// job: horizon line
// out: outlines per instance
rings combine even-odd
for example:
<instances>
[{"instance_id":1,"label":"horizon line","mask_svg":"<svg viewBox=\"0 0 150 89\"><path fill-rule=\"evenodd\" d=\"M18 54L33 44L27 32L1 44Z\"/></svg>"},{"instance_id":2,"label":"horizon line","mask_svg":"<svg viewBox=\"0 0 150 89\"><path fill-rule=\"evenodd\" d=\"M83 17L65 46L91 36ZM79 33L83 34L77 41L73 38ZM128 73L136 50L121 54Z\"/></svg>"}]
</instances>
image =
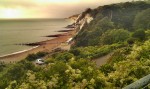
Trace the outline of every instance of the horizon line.
<instances>
[{"instance_id":1,"label":"horizon line","mask_svg":"<svg viewBox=\"0 0 150 89\"><path fill-rule=\"evenodd\" d=\"M11 19L5 18L0 18L0 20L34 20L47 19L68 19L66 18L9 18Z\"/></svg>"}]
</instances>

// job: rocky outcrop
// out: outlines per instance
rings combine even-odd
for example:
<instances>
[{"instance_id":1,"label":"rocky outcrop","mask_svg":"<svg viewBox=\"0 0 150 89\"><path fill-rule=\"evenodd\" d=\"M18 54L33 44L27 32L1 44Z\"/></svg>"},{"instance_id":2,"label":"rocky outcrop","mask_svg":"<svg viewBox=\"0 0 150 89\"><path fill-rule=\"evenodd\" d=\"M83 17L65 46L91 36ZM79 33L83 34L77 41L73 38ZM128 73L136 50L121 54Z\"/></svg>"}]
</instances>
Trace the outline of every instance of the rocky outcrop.
<instances>
[{"instance_id":1,"label":"rocky outcrop","mask_svg":"<svg viewBox=\"0 0 150 89\"><path fill-rule=\"evenodd\" d=\"M80 30L86 25L90 23L93 19L93 17L91 13L92 11L93 10L89 8L87 9L83 12L83 13L75 15L69 17L69 19L73 20L73 24L67 26L66 28L75 28L79 30Z\"/></svg>"},{"instance_id":2,"label":"rocky outcrop","mask_svg":"<svg viewBox=\"0 0 150 89\"><path fill-rule=\"evenodd\" d=\"M84 16L81 20L80 19L78 23L75 23L79 25L80 29L81 30L85 25L90 23L93 19L93 18L88 12L85 16L85 18Z\"/></svg>"},{"instance_id":3,"label":"rocky outcrop","mask_svg":"<svg viewBox=\"0 0 150 89\"><path fill-rule=\"evenodd\" d=\"M71 17L67 18L71 20L74 21L78 18L79 14L75 14L77 15L69 16Z\"/></svg>"},{"instance_id":4,"label":"rocky outcrop","mask_svg":"<svg viewBox=\"0 0 150 89\"><path fill-rule=\"evenodd\" d=\"M84 12L80 14L79 14L74 23L75 27L77 27L81 30L85 25L90 23L93 19L93 17L91 13L92 11L89 7L86 11L85 9L85 12Z\"/></svg>"}]
</instances>

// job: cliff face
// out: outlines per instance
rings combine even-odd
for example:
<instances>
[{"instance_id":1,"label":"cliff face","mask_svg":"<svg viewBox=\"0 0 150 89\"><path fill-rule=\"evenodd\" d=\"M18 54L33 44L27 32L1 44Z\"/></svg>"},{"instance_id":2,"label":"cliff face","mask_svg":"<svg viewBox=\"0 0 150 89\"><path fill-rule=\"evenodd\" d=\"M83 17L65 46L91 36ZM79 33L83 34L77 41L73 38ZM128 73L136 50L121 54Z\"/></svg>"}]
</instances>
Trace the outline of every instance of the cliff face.
<instances>
[{"instance_id":1,"label":"cliff face","mask_svg":"<svg viewBox=\"0 0 150 89\"><path fill-rule=\"evenodd\" d=\"M95 11L96 10L93 10L89 8L88 7L85 11L79 14L74 15L69 17L69 19L73 21L73 24L68 26L72 26L77 28L76 29L80 30L84 27L86 26L84 25L88 25L94 18L96 14Z\"/></svg>"},{"instance_id":2,"label":"cliff face","mask_svg":"<svg viewBox=\"0 0 150 89\"><path fill-rule=\"evenodd\" d=\"M80 14L78 18L76 19L75 23L78 27L79 25L80 30L87 24L89 24L93 19L93 17L88 13L86 13L84 17L83 14Z\"/></svg>"},{"instance_id":3,"label":"cliff face","mask_svg":"<svg viewBox=\"0 0 150 89\"><path fill-rule=\"evenodd\" d=\"M135 20L136 15L142 11L147 9L150 8L150 7L149 3L141 1L136 1L138 2L130 2L114 4L109 5L101 6L95 9L88 9L82 13L78 15L78 16L75 20L73 25L78 29L78 33L76 37L75 38L75 46L85 46L98 45L99 43L99 39L105 31L115 29L113 28L120 29L124 29L130 31L134 31L133 24Z\"/></svg>"},{"instance_id":4,"label":"cliff face","mask_svg":"<svg viewBox=\"0 0 150 89\"><path fill-rule=\"evenodd\" d=\"M87 9L86 11L78 15L79 16L75 19L74 23L77 28L78 26L80 31L85 25L90 23L93 19L93 15L92 17L91 12L92 10L91 9Z\"/></svg>"},{"instance_id":5,"label":"cliff face","mask_svg":"<svg viewBox=\"0 0 150 89\"><path fill-rule=\"evenodd\" d=\"M74 21L78 18L79 14L74 15L67 18Z\"/></svg>"}]
</instances>

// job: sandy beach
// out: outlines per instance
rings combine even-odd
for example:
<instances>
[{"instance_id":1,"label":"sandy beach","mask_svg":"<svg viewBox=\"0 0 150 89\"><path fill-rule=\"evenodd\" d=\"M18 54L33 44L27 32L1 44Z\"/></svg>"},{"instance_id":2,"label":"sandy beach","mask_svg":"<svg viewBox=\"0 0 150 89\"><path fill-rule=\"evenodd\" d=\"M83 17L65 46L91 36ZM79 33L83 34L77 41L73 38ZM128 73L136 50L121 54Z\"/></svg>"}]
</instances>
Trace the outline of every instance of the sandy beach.
<instances>
[{"instance_id":1,"label":"sandy beach","mask_svg":"<svg viewBox=\"0 0 150 89\"><path fill-rule=\"evenodd\" d=\"M76 31L75 29L71 30L67 32L61 34L60 36L56 37L53 39L40 42L36 42L40 44L39 46L33 46L34 48L31 49L26 51L21 52L8 55L1 57L0 56L0 61L3 62L8 63L12 62L10 63L16 62L22 60L27 57L27 55L34 53L41 52L39 51L44 52L50 52L54 49L58 47L63 43L67 41L67 40L75 35Z\"/></svg>"}]
</instances>

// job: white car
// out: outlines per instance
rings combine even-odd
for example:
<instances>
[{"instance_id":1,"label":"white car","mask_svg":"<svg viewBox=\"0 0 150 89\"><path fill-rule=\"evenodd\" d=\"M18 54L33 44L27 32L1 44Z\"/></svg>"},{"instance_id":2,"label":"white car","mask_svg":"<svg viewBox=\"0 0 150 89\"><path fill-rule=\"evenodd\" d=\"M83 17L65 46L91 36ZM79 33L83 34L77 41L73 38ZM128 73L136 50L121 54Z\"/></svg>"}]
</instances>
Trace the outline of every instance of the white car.
<instances>
[{"instance_id":1,"label":"white car","mask_svg":"<svg viewBox=\"0 0 150 89\"><path fill-rule=\"evenodd\" d=\"M37 59L36 61L36 65L37 64L41 65L44 64L44 60L42 59Z\"/></svg>"}]
</instances>

